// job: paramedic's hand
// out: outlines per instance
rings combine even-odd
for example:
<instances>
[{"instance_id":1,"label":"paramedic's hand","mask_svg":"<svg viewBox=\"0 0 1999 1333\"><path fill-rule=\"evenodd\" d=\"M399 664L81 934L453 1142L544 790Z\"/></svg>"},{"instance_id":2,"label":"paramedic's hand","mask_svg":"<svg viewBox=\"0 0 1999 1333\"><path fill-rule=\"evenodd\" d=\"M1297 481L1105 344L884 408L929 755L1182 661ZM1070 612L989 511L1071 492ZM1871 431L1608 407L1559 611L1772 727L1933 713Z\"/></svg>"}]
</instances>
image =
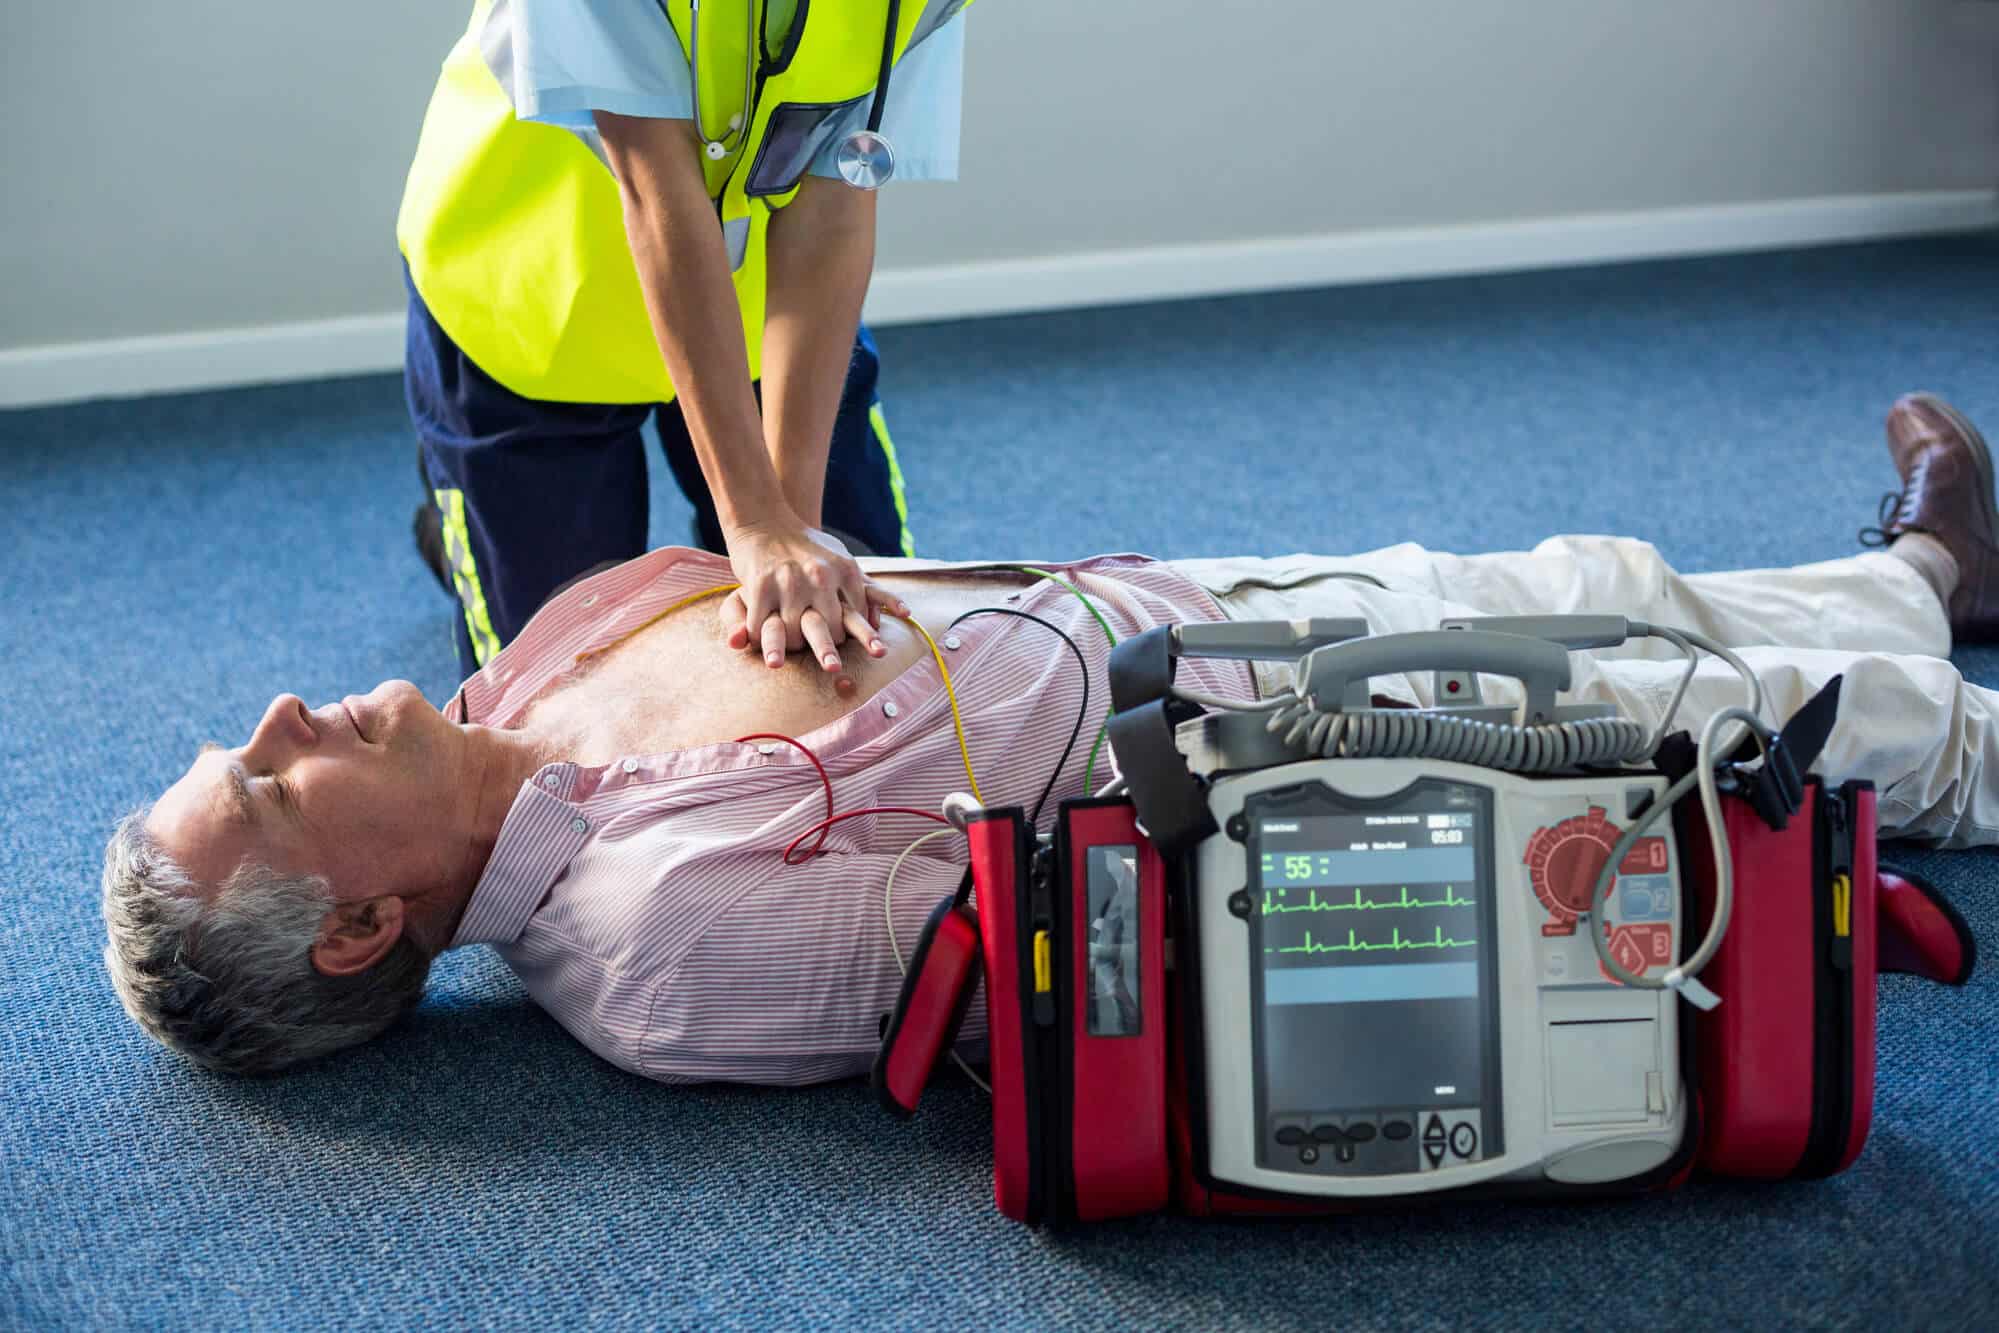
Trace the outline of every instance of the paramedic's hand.
<instances>
[{"instance_id":1,"label":"paramedic's hand","mask_svg":"<svg viewBox=\"0 0 1999 1333\"><path fill-rule=\"evenodd\" d=\"M791 517L788 521L745 524L725 534L732 567L741 586L724 601L721 624L729 646L740 650L758 646L767 665L781 667L787 654L807 647L824 671L837 674L842 664L837 648L851 635L875 658L886 654L878 632L882 608L908 614L901 601L870 580L836 539Z\"/></svg>"}]
</instances>

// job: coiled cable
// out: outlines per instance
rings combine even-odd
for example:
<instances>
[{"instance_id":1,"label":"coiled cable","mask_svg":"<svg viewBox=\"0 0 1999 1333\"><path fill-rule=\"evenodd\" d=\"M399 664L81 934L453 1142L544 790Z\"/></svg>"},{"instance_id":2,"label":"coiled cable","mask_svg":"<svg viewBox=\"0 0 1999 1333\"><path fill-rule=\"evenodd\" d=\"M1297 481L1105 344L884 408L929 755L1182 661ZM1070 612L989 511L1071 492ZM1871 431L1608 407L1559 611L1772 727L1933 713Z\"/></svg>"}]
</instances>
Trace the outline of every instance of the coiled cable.
<instances>
[{"instance_id":1,"label":"coiled cable","mask_svg":"<svg viewBox=\"0 0 1999 1333\"><path fill-rule=\"evenodd\" d=\"M1320 710L1307 699L1295 697L1272 714L1265 727L1288 745L1303 743L1308 750L1324 758L1427 758L1523 773L1549 772L1586 765L1604 765L1642 760L1650 755L1648 730L1630 719L1614 717L1525 725L1413 710L1348 714Z\"/></svg>"},{"instance_id":2,"label":"coiled cable","mask_svg":"<svg viewBox=\"0 0 1999 1333\"><path fill-rule=\"evenodd\" d=\"M1675 645L1687 658L1687 668L1655 728L1621 717L1590 718L1550 723L1497 722L1417 709L1347 713L1320 707L1310 697L1293 692L1254 702L1223 699L1175 686L1173 695L1204 707L1244 713L1269 713L1265 728L1288 746L1302 745L1309 753L1326 758L1426 758L1522 773L1546 773L1581 767L1639 763L1652 758L1673 722L1697 670L1697 648L1723 659L1744 679L1748 712L1761 714L1762 683L1738 654L1699 631L1630 621L1630 637L1657 637Z\"/></svg>"}]
</instances>

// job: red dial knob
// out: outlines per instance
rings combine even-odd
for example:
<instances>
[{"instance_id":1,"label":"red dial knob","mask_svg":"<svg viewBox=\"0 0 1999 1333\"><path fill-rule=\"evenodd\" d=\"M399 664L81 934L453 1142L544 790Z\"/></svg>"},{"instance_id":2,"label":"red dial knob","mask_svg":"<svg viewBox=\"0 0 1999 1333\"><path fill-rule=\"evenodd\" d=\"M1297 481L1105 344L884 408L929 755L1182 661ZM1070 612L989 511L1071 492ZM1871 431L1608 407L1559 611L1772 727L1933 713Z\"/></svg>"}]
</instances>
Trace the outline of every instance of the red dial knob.
<instances>
[{"instance_id":1,"label":"red dial knob","mask_svg":"<svg viewBox=\"0 0 1999 1333\"><path fill-rule=\"evenodd\" d=\"M1591 891L1621 832L1607 820L1604 809L1592 806L1588 812L1537 830L1527 843L1524 861L1528 867L1534 893L1554 920L1567 926L1588 910Z\"/></svg>"}]
</instances>

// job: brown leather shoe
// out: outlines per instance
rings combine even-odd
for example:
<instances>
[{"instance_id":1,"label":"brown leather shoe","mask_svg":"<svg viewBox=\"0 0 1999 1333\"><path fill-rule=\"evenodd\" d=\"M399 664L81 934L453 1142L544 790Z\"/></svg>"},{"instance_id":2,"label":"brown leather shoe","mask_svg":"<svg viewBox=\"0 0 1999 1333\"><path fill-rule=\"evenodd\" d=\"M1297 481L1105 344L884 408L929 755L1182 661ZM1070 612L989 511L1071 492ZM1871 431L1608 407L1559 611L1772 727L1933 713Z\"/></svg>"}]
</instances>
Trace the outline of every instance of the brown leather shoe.
<instances>
[{"instance_id":1,"label":"brown leather shoe","mask_svg":"<svg viewBox=\"0 0 1999 1333\"><path fill-rule=\"evenodd\" d=\"M1885 545L1904 533L1919 531L1932 535L1951 553L1958 565L1959 581L1946 609L1954 634L1961 639L1999 640L1999 506L1995 506L1993 468L1988 446L1976 428L1960 413L1935 395L1917 392L1898 399L1886 417L1889 451L1903 482L1903 491L1883 496L1880 527L1863 532L1862 541Z\"/></svg>"}]
</instances>

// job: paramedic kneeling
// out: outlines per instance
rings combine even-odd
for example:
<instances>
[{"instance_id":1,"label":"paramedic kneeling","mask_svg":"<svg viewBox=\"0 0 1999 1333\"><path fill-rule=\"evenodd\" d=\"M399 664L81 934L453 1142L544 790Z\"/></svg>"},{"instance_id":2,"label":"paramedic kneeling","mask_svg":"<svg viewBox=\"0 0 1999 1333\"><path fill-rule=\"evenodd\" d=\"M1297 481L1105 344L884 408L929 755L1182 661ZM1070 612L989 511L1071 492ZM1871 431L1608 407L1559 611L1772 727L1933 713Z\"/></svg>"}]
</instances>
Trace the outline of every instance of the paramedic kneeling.
<instances>
[{"instance_id":1,"label":"paramedic kneeling","mask_svg":"<svg viewBox=\"0 0 1999 1333\"><path fill-rule=\"evenodd\" d=\"M864 1071L900 981L883 916L889 870L930 823L890 808L839 822L785 853L829 813L888 806L935 812L948 794L977 785L987 805L1029 804L1053 773L1058 794L1080 793L1106 692L1091 689L1081 745L1064 752L1086 689L1067 635L1100 683L1109 649L1096 612L1120 638L1168 622L1359 615L1378 633L1431 629L1448 616L1602 611L1692 627L1737 650L1765 682L1771 718L1787 717L1842 672L1839 721L1819 764L1828 777L1873 779L1885 831L1962 845L1999 843L1999 693L1966 684L1947 660L1953 634L1999 638L1999 537L1988 454L1975 430L1934 398L1899 402L1888 426L1902 487L1876 536L1893 547L1800 568L1679 576L1642 541L1557 537L1530 552L1455 558L1404 545L1364 556L1159 562L1122 555L1051 567L1067 583L1012 568L878 562L870 569L936 637L886 619L882 657L857 662L849 691L812 667L771 672L716 639L727 562L696 550L660 549L563 591L440 712L401 681L315 709L282 694L240 747L205 751L155 804L126 818L108 844L103 880L108 970L127 1011L152 1035L209 1068L275 1070L375 1036L418 1001L434 956L460 945L491 945L566 1030L611 1063L653 1078L796 1084ZM1626 649L1575 657L1574 693L1654 725L1683 664ZM964 840L944 837L908 855L889 906L904 946L963 873ZM1283 686L1288 667L1187 660L1182 684L1244 700ZM1740 696L1735 672L1711 660L1693 678L1679 721L1693 728ZM1377 678L1374 688L1408 702L1430 702L1430 676ZM984 1033L975 1010L964 1039Z\"/></svg>"},{"instance_id":2,"label":"paramedic kneeling","mask_svg":"<svg viewBox=\"0 0 1999 1333\"><path fill-rule=\"evenodd\" d=\"M717 632L776 667L802 647L828 672L840 669L839 645L877 622L882 600L848 550L911 552L902 477L878 399L876 345L858 323L875 256L875 175L843 172L842 145L874 120L897 149L897 181L955 176L963 3L887 6L880 0L831 0L831 4L629 3L624 0L482 0L444 66L429 107L396 224L410 297L404 376L426 498L415 514L418 548L462 608L455 635L462 674L489 663L556 588L583 572L635 556L647 547L648 489L642 427L652 418L673 474L696 509L695 543L727 554L740 590Z\"/></svg>"}]
</instances>

